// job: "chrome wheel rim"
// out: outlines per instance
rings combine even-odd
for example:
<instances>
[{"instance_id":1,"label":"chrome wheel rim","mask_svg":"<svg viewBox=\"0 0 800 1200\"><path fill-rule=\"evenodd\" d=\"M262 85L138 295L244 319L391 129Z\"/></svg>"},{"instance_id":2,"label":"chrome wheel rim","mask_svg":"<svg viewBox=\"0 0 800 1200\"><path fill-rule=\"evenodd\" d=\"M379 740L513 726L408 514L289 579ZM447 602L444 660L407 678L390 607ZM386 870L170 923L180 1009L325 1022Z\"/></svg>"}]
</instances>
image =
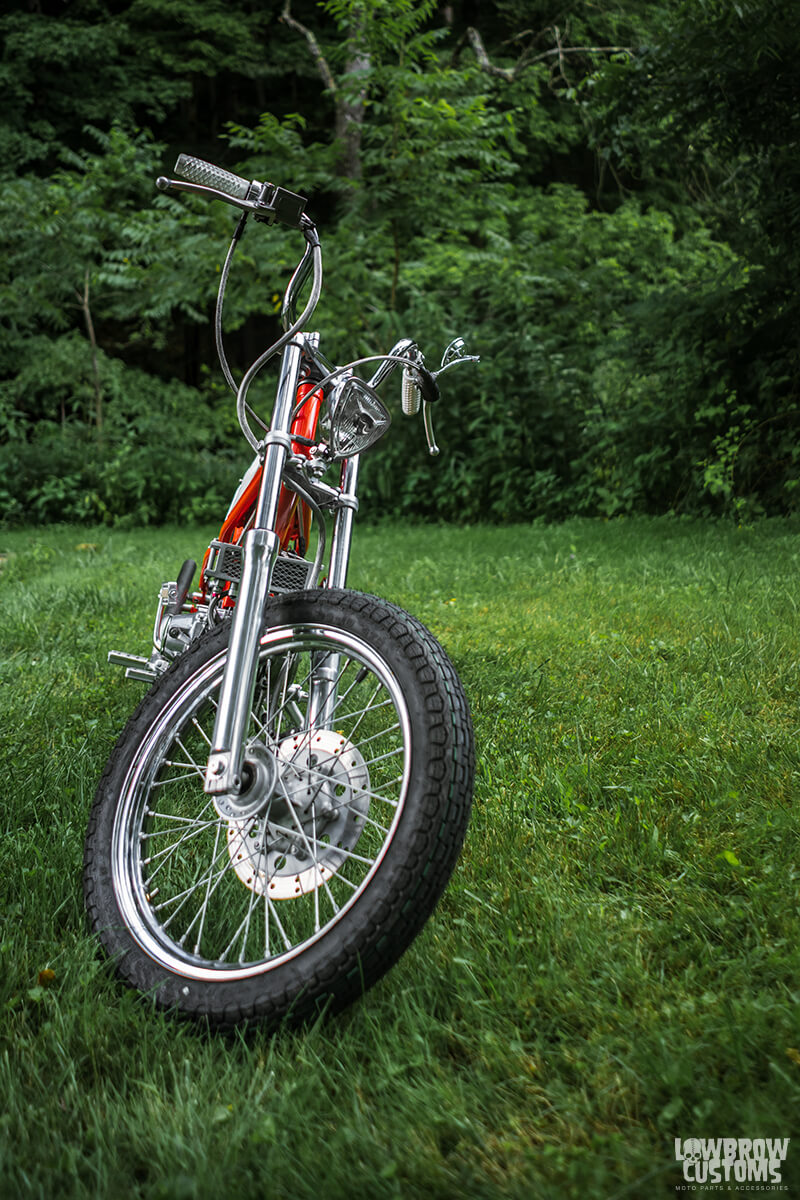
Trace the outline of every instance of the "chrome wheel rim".
<instances>
[{"instance_id":1,"label":"chrome wheel rim","mask_svg":"<svg viewBox=\"0 0 800 1200\"><path fill-rule=\"evenodd\" d=\"M179 687L148 730L125 780L113 830L112 863L115 895L127 928L146 953L167 970L197 980L237 979L270 970L312 946L348 913L373 878L394 838L406 800L411 760L410 721L398 679L383 659L362 639L326 624L273 628L261 640L259 670L248 737L248 754L253 764L252 792L236 819L222 814L202 788L213 723L214 699L222 678L224 651L213 657ZM314 714L314 672L319 661L337 664L333 697Z\"/></svg>"}]
</instances>

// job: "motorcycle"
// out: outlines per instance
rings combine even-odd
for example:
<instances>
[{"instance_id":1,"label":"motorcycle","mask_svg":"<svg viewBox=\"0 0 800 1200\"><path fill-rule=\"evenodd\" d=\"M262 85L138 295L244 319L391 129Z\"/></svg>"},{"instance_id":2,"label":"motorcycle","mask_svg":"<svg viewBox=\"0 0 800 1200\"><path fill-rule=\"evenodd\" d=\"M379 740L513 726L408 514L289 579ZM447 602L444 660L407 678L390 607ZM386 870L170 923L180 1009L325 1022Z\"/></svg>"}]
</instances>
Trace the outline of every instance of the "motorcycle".
<instances>
[{"instance_id":1,"label":"motorcycle","mask_svg":"<svg viewBox=\"0 0 800 1200\"><path fill-rule=\"evenodd\" d=\"M403 412L413 416L421 407L430 454L437 454L431 419L442 372L475 359L457 338L433 372L413 339L399 340L389 353L334 366L322 355L319 333L305 332L321 294L321 243L303 197L274 184L245 179L203 161L181 154L173 177L156 180L162 192L187 192L226 202L242 211L221 273L215 318L216 345L223 373L236 398L237 418L254 457L203 560L196 591L192 559L159 591L150 657L112 651L108 659L151 686L121 733L99 783L88 824L84 860L84 897L91 927L120 977L167 1011L224 1029L250 1022L293 1024L351 1003L393 966L428 919L453 870L468 824L474 776L473 730L463 687L443 648L421 623L394 604L346 587L362 453L387 433L391 417L376 389L401 367ZM306 247L282 298L282 334L235 382L223 346L223 300L235 250L249 218L268 227L278 220L302 234ZM270 422L260 421L247 399L254 378L279 354L278 384ZM310 293L298 317L299 297L310 280ZM367 381L355 372L368 363L374 371Z\"/></svg>"}]
</instances>

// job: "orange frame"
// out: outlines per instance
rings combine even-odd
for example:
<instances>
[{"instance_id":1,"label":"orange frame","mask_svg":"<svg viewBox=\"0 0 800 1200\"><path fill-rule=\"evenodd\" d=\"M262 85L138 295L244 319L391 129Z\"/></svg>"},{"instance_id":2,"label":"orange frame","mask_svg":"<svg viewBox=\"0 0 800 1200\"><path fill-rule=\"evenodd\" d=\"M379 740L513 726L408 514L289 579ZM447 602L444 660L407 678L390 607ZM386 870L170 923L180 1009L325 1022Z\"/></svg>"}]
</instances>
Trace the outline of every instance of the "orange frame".
<instances>
[{"instance_id":1,"label":"orange frame","mask_svg":"<svg viewBox=\"0 0 800 1200\"><path fill-rule=\"evenodd\" d=\"M281 486L276 522L276 529L281 550L290 549L304 556L309 541L311 521L311 513L307 505L291 489ZM251 519L257 503L261 485L263 467L259 466L224 520L217 540L226 543L240 543ZM304 405L291 425L291 434L313 440L324 394L311 383L303 382L297 388L297 403ZM292 440L292 453L310 457L310 447L301 442ZM201 586L205 592L203 581L210 548L204 557L201 573Z\"/></svg>"}]
</instances>

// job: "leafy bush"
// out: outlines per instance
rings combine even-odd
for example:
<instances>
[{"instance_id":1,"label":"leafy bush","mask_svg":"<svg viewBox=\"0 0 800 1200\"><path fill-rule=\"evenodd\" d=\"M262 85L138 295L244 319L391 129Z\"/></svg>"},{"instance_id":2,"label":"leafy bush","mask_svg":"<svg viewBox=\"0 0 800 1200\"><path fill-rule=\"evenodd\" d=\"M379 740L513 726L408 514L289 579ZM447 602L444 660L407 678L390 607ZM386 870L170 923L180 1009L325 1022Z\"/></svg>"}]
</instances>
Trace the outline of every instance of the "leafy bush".
<instances>
[{"instance_id":1,"label":"leafy bush","mask_svg":"<svg viewBox=\"0 0 800 1200\"><path fill-rule=\"evenodd\" d=\"M198 392L180 385L166 385L117 361L102 359L102 377L107 397L107 419L101 434L76 420L39 422L30 438L0 445L0 476L4 480L0 497L9 524L93 521L124 525L221 519L241 471L243 456L221 438L214 410Z\"/></svg>"},{"instance_id":2,"label":"leafy bush","mask_svg":"<svg viewBox=\"0 0 800 1200\"><path fill-rule=\"evenodd\" d=\"M401 422L364 464L364 512L466 520L674 511L742 515L791 511L798 503L800 353L797 349L793 49L797 34L786 4L672 1L646 16L636 0L599 7L575 0L559 33L543 5L496 4L480 9L489 57L480 57L460 6L448 6L452 28L444 27L436 4L370 5L368 23L361 0L330 0L313 15L316 54L303 74L303 24L274 27L268 67L249 43L240 70L269 83L280 103L247 124L248 110L228 125L227 144L201 150L249 177L276 179L307 194L325 246L326 284L317 319L327 356L338 363L386 350L399 336L417 336L431 359L453 336L464 335L483 364L445 377L438 426L444 456L430 464L419 427ZM115 22L100 2L97 21L71 15L43 49L54 19L39 13L2 20L19 60L5 65L10 87L7 178L0 192L0 447L6 520L86 519L160 521L187 505L203 514L244 456L227 391L206 364L213 351L209 316L234 215L222 205L153 193L152 179L166 167L167 112L192 91L168 20L159 40L138 29L139 5ZM296 230L251 225L236 254L225 310L235 374L268 343L277 329L281 292L303 248ZM74 96L23 136L38 46L46 83L57 58L73 80L77 47L104 44L112 58L140 36L138 68L121 86L120 124L110 123L99 77L86 86L96 124ZM192 8L192 28L217 31L221 63L234 70L217 0ZM170 75L159 100L142 98L145 77L157 61ZM235 27L259 37L269 17L243 11L230 7ZM323 97L306 77L322 56L328 69ZM201 39L191 52L198 71L209 69L209 44ZM134 110L151 122L152 130L135 130Z\"/></svg>"},{"instance_id":3,"label":"leafy bush","mask_svg":"<svg viewBox=\"0 0 800 1200\"><path fill-rule=\"evenodd\" d=\"M395 506L407 514L471 520L645 511L721 509L734 495L763 494L764 481L755 476L755 457L768 462L776 506L792 504L791 488L780 494L774 471L783 447L778 437L754 436L756 404L736 392L746 348L748 314L753 303L748 265L701 227L680 235L670 217L630 201L611 213L592 212L577 189L561 185L539 194L524 213L492 203L481 222L482 240L452 237L436 246L420 245L420 258L407 268L400 291L409 332L441 327L446 313L447 334L464 333L483 363L444 377L440 438L447 458L431 466L423 461L418 430L393 430L390 448L369 460L365 473L369 500L377 512Z\"/></svg>"}]
</instances>

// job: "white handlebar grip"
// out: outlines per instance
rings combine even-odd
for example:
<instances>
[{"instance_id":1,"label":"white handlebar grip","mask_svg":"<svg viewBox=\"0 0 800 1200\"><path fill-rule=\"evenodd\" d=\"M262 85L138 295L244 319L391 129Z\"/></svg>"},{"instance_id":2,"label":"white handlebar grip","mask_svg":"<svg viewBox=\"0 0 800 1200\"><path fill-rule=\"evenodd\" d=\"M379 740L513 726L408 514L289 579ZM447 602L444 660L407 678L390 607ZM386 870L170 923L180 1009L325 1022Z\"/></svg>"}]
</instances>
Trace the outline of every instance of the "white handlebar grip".
<instances>
[{"instance_id":1,"label":"white handlebar grip","mask_svg":"<svg viewBox=\"0 0 800 1200\"><path fill-rule=\"evenodd\" d=\"M414 415L419 412L421 401L421 393L419 388L414 382L411 374L407 367L403 367L401 400L403 413L408 416Z\"/></svg>"},{"instance_id":2,"label":"white handlebar grip","mask_svg":"<svg viewBox=\"0 0 800 1200\"><path fill-rule=\"evenodd\" d=\"M191 182L216 189L238 199L246 199L251 185L249 181L204 160L181 154L175 164L175 172Z\"/></svg>"}]
</instances>

